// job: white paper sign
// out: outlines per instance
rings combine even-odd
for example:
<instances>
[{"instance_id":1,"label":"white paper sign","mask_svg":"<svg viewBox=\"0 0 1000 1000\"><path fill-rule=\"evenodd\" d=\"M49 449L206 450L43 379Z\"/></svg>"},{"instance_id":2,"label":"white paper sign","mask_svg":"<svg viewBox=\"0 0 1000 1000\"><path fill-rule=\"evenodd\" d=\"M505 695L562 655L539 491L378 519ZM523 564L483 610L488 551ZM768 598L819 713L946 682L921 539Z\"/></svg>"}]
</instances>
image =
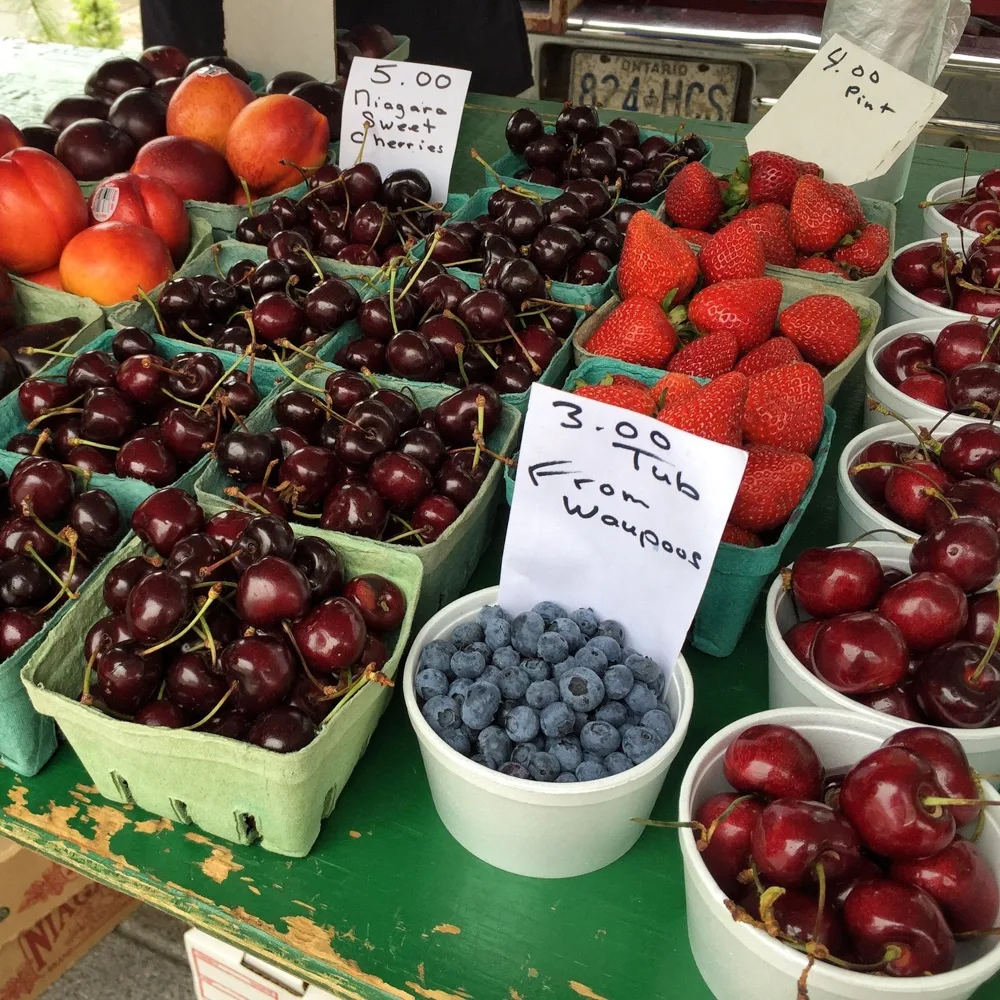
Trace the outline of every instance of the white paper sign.
<instances>
[{"instance_id":1,"label":"white paper sign","mask_svg":"<svg viewBox=\"0 0 1000 1000\"><path fill-rule=\"evenodd\" d=\"M549 598L569 608L592 607L600 617L621 620L633 648L655 658L669 671L678 657L700 600L748 458L745 452L680 431L654 419L535 383L531 390L518 462L516 482L501 569L500 604L515 614Z\"/></svg>"},{"instance_id":2,"label":"white paper sign","mask_svg":"<svg viewBox=\"0 0 1000 1000\"><path fill-rule=\"evenodd\" d=\"M404 167L418 168L426 174L431 183L433 201L443 202L447 199L452 165L471 75L468 70L410 62L395 62L361 57L353 59L345 93L340 140L339 165L342 169L355 163L364 142L363 159L378 166L383 175Z\"/></svg>"},{"instance_id":3,"label":"white paper sign","mask_svg":"<svg viewBox=\"0 0 1000 1000\"><path fill-rule=\"evenodd\" d=\"M749 153L770 149L820 164L827 180L851 185L882 176L917 137L947 95L880 60L837 33L830 38L757 125L745 136Z\"/></svg>"}]
</instances>

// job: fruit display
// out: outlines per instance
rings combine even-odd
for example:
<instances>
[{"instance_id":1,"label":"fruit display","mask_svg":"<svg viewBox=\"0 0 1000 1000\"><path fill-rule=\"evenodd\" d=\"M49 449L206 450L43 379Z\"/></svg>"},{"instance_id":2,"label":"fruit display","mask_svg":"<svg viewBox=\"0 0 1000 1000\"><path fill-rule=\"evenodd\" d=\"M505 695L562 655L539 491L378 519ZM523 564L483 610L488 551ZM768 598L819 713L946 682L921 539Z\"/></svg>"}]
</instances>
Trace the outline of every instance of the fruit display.
<instances>
[{"instance_id":1,"label":"fruit display","mask_svg":"<svg viewBox=\"0 0 1000 1000\"><path fill-rule=\"evenodd\" d=\"M933 205L944 217L957 226L983 236L987 236L1000 228L1000 209L997 204L1000 193L1000 169L993 168L985 172L973 183L964 183L959 197L939 202L921 202L918 207L923 208Z\"/></svg>"},{"instance_id":2,"label":"fruit display","mask_svg":"<svg viewBox=\"0 0 1000 1000\"><path fill-rule=\"evenodd\" d=\"M1000 257L995 246L989 239L978 237L959 253L948 246L947 235L936 241L926 241L903 248L893 259L892 276L901 288L922 301L937 307L989 320L1000 314L1000 298L996 291L1000 275Z\"/></svg>"},{"instance_id":3,"label":"fruit display","mask_svg":"<svg viewBox=\"0 0 1000 1000\"><path fill-rule=\"evenodd\" d=\"M422 648L414 683L424 719L450 748L487 768L518 779L557 783L593 781L622 773L649 760L666 744L674 730L674 721L660 700L666 680L662 668L654 659L628 648L624 627L614 620L601 620L590 607L569 612L554 602L544 600L525 613L514 615L497 606L484 606L473 621L456 626L448 639L434 640Z\"/></svg>"}]
</instances>

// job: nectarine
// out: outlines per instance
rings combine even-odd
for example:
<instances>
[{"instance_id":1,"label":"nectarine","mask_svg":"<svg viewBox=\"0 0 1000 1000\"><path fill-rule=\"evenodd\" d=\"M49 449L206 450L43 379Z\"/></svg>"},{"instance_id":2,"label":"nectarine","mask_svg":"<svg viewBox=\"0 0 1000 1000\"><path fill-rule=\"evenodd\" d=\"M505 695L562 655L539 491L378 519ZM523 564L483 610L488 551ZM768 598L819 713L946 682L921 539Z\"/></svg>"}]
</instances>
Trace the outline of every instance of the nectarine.
<instances>
[{"instance_id":1,"label":"nectarine","mask_svg":"<svg viewBox=\"0 0 1000 1000\"><path fill-rule=\"evenodd\" d=\"M234 174L246 180L252 190L268 194L287 188L301 180L301 174L297 167L307 170L317 169L326 159L330 133L328 120L308 103L292 95L274 94L258 98L242 110L231 125L225 147L226 158Z\"/></svg>"},{"instance_id":2,"label":"nectarine","mask_svg":"<svg viewBox=\"0 0 1000 1000\"><path fill-rule=\"evenodd\" d=\"M158 178L129 173L119 173L107 178L96 187L89 200L90 217L93 223L123 222L148 228L158 234L168 247L175 263L179 263L187 253L190 243L190 222L182 199L173 188Z\"/></svg>"},{"instance_id":3,"label":"nectarine","mask_svg":"<svg viewBox=\"0 0 1000 1000\"><path fill-rule=\"evenodd\" d=\"M161 238L150 229L122 222L106 222L92 226L76 235L65 247L59 265L61 281L66 291L91 298L102 305L112 305L129 299L141 289L148 291L165 281L174 271L168 248Z\"/></svg>"},{"instance_id":4,"label":"nectarine","mask_svg":"<svg viewBox=\"0 0 1000 1000\"><path fill-rule=\"evenodd\" d=\"M146 144L139 152L130 172L159 178L168 184L184 199L218 202L227 202L235 181L224 158L210 146L199 140L181 136L166 136Z\"/></svg>"},{"instance_id":5,"label":"nectarine","mask_svg":"<svg viewBox=\"0 0 1000 1000\"><path fill-rule=\"evenodd\" d=\"M88 217L86 203L72 174L54 157L40 150L29 147L19 147L0 157L0 263L19 273L30 273L56 264L64 247L72 237L87 225Z\"/></svg>"},{"instance_id":6,"label":"nectarine","mask_svg":"<svg viewBox=\"0 0 1000 1000\"><path fill-rule=\"evenodd\" d=\"M26 145L23 135L20 131L7 116L0 114L0 155L3 155L15 148L19 148Z\"/></svg>"},{"instance_id":7,"label":"nectarine","mask_svg":"<svg viewBox=\"0 0 1000 1000\"><path fill-rule=\"evenodd\" d=\"M254 100L255 96L250 87L219 66L205 66L183 80L170 100L167 111L167 131L169 135L185 136L203 141L220 153L224 153L227 133L233 121L242 110Z\"/></svg>"}]
</instances>

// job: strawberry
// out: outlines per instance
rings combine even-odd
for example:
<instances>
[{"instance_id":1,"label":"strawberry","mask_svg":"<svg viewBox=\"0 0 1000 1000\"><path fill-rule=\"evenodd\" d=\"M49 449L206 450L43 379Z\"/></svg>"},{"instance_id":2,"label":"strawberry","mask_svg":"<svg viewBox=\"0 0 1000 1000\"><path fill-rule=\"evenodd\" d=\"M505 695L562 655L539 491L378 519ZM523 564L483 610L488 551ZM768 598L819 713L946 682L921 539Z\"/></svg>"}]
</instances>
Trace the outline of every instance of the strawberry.
<instances>
[{"instance_id":1,"label":"strawberry","mask_svg":"<svg viewBox=\"0 0 1000 1000\"><path fill-rule=\"evenodd\" d=\"M741 446L743 416L748 387L748 379L740 373L730 372L719 376L696 393L690 393L662 410L657 416L658 420L673 427L722 444L737 447Z\"/></svg>"},{"instance_id":2,"label":"strawberry","mask_svg":"<svg viewBox=\"0 0 1000 1000\"><path fill-rule=\"evenodd\" d=\"M704 246L711 238L712 234L702 230L686 228L673 228L674 234L680 237L690 244L693 244L699 248Z\"/></svg>"},{"instance_id":3,"label":"strawberry","mask_svg":"<svg viewBox=\"0 0 1000 1000\"><path fill-rule=\"evenodd\" d=\"M581 383L572 392L577 395L596 400L649 416L654 412L654 397L649 387L637 380L628 376L607 374L598 383L590 385Z\"/></svg>"},{"instance_id":4,"label":"strawberry","mask_svg":"<svg viewBox=\"0 0 1000 1000\"><path fill-rule=\"evenodd\" d=\"M749 227L736 220L725 226L713 235L698 254L698 262L706 285L732 279L761 277L765 274L766 263L761 243Z\"/></svg>"},{"instance_id":5,"label":"strawberry","mask_svg":"<svg viewBox=\"0 0 1000 1000\"><path fill-rule=\"evenodd\" d=\"M764 203L776 203L787 208L790 206L796 184L799 178L806 174L819 176L823 173L817 164L801 160L778 152L763 150L749 156L750 169L747 190L748 201L752 206Z\"/></svg>"},{"instance_id":6,"label":"strawberry","mask_svg":"<svg viewBox=\"0 0 1000 1000\"><path fill-rule=\"evenodd\" d=\"M800 362L765 371L751 377L745 414L745 438L749 444L764 444L809 455L813 454L822 435L824 416L824 389L822 377L812 364Z\"/></svg>"},{"instance_id":7,"label":"strawberry","mask_svg":"<svg viewBox=\"0 0 1000 1000\"><path fill-rule=\"evenodd\" d=\"M670 372L687 374L692 376L710 379L732 370L739 354L738 344L734 334L724 331L698 337L680 349L670 361L668 368Z\"/></svg>"},{"instance_id":8,"label":"strawberry","mask_svg":"<svg viewBox=\"0 0 1000 1000\"><path fill-rule=\"evenodd\" d=\"M719 282L699 291L688 304L688 318L701 333L713 333L726 330L736 337L740 353L745 353L767 339L772 333L780 306L782 291L781 282L775 278L759 277Z\"/></svg>"},{"instance_id":9,"label":"strawberry","mask_svg":"<svg viewBox=\"0 0 1000 1000\"><path fill-rule=\"evenodd\" d=\"M775 203L766 203L741 211L736 219L748 226L758 238L767 264L776 266L795 267L796 253L789 234L789 214L787 209Z\"/></svg>"},{"instance_id":10,"label":"strawberry","mask_svg":"<svg viewBox=\"0 0 1000 1000\"><path fill-rule=\"evenodd\" d=\"M724 207L718 179L700 162L691 162L684 166L671 181L665 190L664 207L666 215L678 226L695 229L706 229L716 221Z\"/></svg>"},{"instance_id":11,"label":"strawberry","mask_svg":"<svg viewBox=\"0 0 1000 1000\"><path fill-rule=\"evenodd\" d=\"M616 307L606 318L586 343L586 350L594 354L661 369L665 368L668 360L677 347L677 335L672 324L663 311L658 301L643 297L628 298Z\"/></svg>"},{"instance_id":12,"label":"strawberry","mask_svg":"<svg viewBox=\"0 0 1000 1000\"><path fill-rule=\"evenodd\" d=\"M828 274L833 274L843 278L846 277L843 269L827 257L820 255L812 255L799 257L794 265L795 268L815 273Z\"/></svg>"},{"instance_id":13,"label":"strawberry","mask_svg":"<svg viewBox=\"0 0 1000 1000\"><path fill-rule=\"evenodd\" d=\"M805 359L816 364L834 367L844 361L857 345L860 337L860 318L852 306L839 296L822 294L806 296L784 310L778 318L779 331L798 347Z\"/></svg>"},{"instance_id":14,"label":"strawberry","mask_svg":"<svg viewBox=\"0 0 1000 1000\"><path fill-rule=\"evenodd\" d=\"M640 211L633 216L627 228L618 269L618 285L623 298L643 296L661 303L672 290L674 301L680 302L688 298L699 277L696 255L684 240L678 237L671 228L646 211Z\"/></svg>"},{"instance_id":15,"label":"strawberry","mask_svg":"<svg viewBox=\"0 0 1000 1000\"><path fill-rule=\"evenodd\" d=\"M873 276L879 271L888 258L890 249L890 235L886 227L873 223L868 223L862 227L858 235L840 247L833 253L833 260L859 277Z\"/></svg>"},{"instance_id":16,"label":"strawberry","mask_svg":"<svg viewBox=\"0 0 1000 1000\"><path fill-rule=\"evenodd\" d=\"M727 523L724 528L721 539L722 542L748 548L756 548L761 547L763 543L759 536L755 533L739 527L731 523Z\"/></svg>"},{"instance_id":17,"label":"strawberry","mask_svg":"<svg viewBox=\"0 0 1000 1000\"><path fill-rule=\"evenodd\" d=\"M735 526L755 533L777 529L787 522L804 496L812 476L813 464L808 456L765 445L748 447L748 462L729 517L730 522Z\"/></svg>"},{"instance_id":18,"label":"strawberry","mask_svg":"<svg viewBox=\"0 0 1000 1000\"><path fill-rule=\"evenodd\" d=\"M701 389L701 385L693 376L680 372L668 372L654 385L651 391L655 406L658 410L677 401L686 395Z\"/></svg>"},{"instance_id":19,"label":"strawberry","mask_svg":"<svg viewBox=\"0 0 1000 1000\"><path fill-rule=\"evenodd\" d=\"M744 355L736 366L736 370L741 372L749 377L764 371L802 361L802 356L794 343L785 337L779 336L773 336Z\"/></svg>"},{"instance_id":20,"label":"strawberry","mask_svg":"<svg viewBox=\"0 0 1000 1000\"><path fill-rule=\"evenodd\" d=\"M796 184L790 210L790 236L797 249L810 253L821 253L832 249L849 233L861 227L866 221L857 195L852 189L841 184L834 184L812 175L803 175Z\"/></svg>"}]
</instances>

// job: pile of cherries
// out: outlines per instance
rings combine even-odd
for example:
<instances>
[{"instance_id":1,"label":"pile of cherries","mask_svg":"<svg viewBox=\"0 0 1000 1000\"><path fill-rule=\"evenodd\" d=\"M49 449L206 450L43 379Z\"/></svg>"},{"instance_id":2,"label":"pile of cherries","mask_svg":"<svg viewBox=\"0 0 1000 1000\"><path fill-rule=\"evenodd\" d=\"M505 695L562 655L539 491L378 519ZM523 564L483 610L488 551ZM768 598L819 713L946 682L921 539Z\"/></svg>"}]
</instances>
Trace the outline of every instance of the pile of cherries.
<instances>
[{"instance_id":1,"label":"pile of cherries","mask_svg":"<svg viewBox=\"0 0 1000 1000\"><path fill-rule=\"evenodd\" d=\"M935 341L921 333L903 333L881 350L875 360L876 369L892 385L907 396L939 409L991 419L1000 405L1000 339L997 335L999 320L993 319L987 324L974 320L954 322L943 328Z\"/></svg>"},{"instance_id":2,"label":"pile of cherries","mask_svg":"<svg viewBox=\"0 0 1000 1000\"><path fill-rule=\"evenodd\" d=\"M203 351L183 352L167 360L159 355L154 337L141 329L124 327L116 333L110 351L88 350L74 356L64 376L38 376L24 381L17 391L18 406L28 428L10 438L4 447L9 451L58 459L85 472L136 478L160 488L173 482L214 447L220 436L232 423L248 416L261 399L249 373L233 366L227 370L217 354Z\"/></svg>"},{"instance_id":3,"label":"pile of cherries","mask_svg":"<svg viewBox=\"0 0 1000 1000\"><path fill-rule=\"evenodd\" d=\"M406 617L406 598L393 581L371 573L346 579L341 557L327 541L314 536L296 536L285 519L229 510L208 518L191 496L176 487L155 492L135 509L131 522L135 534L156 554L130 556L111 568L104 581L103 596L109 613L91 625L84 643L81 701L145 726L193 729L247 742L277 752L293 752L309 744L330 712L369 681L390 685L380 671L391 655L385 643Z\"/></svg>"},{"instance_id":4,"label":"pile of cherries","mask_svg":"<svg viewBox=\"0 0 1000 1000\"><path fill-rule=\"evenodd\" d=\"M411 395L388 388L376 388L372 381L354 372L338 371L326 378L325 393L299 386L282 392L273 402L275 429L257 434L236 430L222 437L217 450L218 467L242 485L225 490L242 504L327 529L365 537L423 545L434 541L454 522L479 492L494 457L484 442L500 423L502 406L498 395L487 386L473 384L460 390L421 412Z\"/></svg>"},{"instance_id":5,"label":"pile of cherries","mask_svg":"<svg viewBox=\"0 0 1000 1000\"><path fill-rule=\"evenodd\" d=\"M1000 314L1000 243L990 235L976 238L962 256L950 249L945 236L939 241L929 241L900 251L893 260L892 274L902 287L922 300L937 306L963 313L992 319Z\"/></svg>"},{"instance_id":6,"label":"pile of cherries","mask_svg":"<svg viewBox=\"0 0 1000 1000\"><path fill-rule=\"evenodd\" d=\"M4 661L44 627L45 621L66 599L76 600L80 588L98 562L118 543L126 528L118 503L107 491L96 488L79 490L77 478L58 461L37 456L23 458L8 477L0 472L0 656Z\"/></svg>"},{"instance_id":7,"label":"pile of cherries","mask_svg":"<svg viewBox=\"0 0 1000 1000\"><path fill-rule=\"evenodd\" d=\"M956 225L984 235L1000 229L1000 168L994 168L983 173L974 186L968 189L957 199L936 206L944 217ZM923 208L932 203L923 203L919 206Z\"/></svg>"},{"instance_id":8,"label":"pile of cherries","mask_svg":"<svg viewBox=\"0 0 1000 1000\"><path fill-rule=\"evenodd\" d=\"M978 821L982 806L975 779L961 745L948 733L925 726L900 731L841 775L827 774L813 746L798 731L781 725L761 724L746 729L727 747L722 769L734 791L711 796L695 813L702 861L728 898L727 905L736 920L751 924L808 956L846 969L894 977L914 977L945 973L955 965L956 939L988 932L996 920L1000 899L995 872L973 842L956 832Z\"/></svg>"},{"instance_id":9,"label":"pile of cherries","mask_svg":"<svg viewBox=\"0 0 1000 1000\"><path fill-rule=\"evenodd\" d=\"M537 111L526 108L517 109L508 121L504 134L509 148L527 164L515 176L539 184L558 186L582 178L591 178L619 188L626 198L645 203L664 191L671 178L687 162L700 161L706 157L708 148L703 139L693 133L672 139L655 134L642 141L637 123L627 118L618 118L605 125L601 125L596 107L566 104L558 116L553 130L547 131Z\"/></svg>"}]
</instances>

